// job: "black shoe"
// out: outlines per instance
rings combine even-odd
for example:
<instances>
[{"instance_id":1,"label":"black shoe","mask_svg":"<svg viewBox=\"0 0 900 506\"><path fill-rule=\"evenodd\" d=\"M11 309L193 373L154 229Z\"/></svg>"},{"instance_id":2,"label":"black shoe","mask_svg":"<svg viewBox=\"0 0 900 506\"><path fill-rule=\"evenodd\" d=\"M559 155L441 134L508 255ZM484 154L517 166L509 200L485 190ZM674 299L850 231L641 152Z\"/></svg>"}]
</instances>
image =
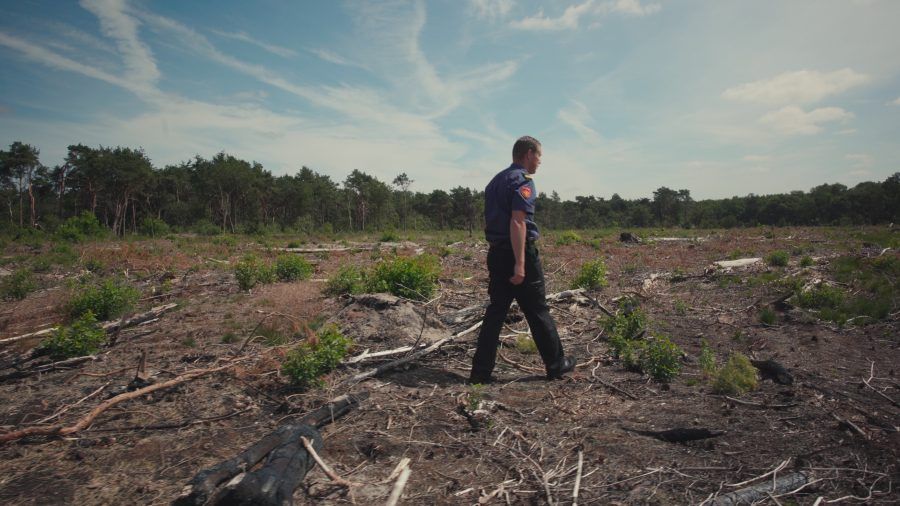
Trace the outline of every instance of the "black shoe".
<instances>
[{"instance_id":1,"label":"black shoe","mask_svg":"<svg viewBox=\"0 0 900 506\"><path fill-rule=\"evenodd\" d=\"M570 357L565 357L560 361L558 369L547 373L547 380L561 379L563 375L574 370L576 363L575 357L568 356Z\"/></svg>"},{"instance_id":2,"label":"black shoe","mask_svg":"<svg viewBox=\"0 0 900 506\"><path fill-rule=\"evenodd\" d=\"M484 376L475 374L471 374L467 382L467 383L472 385L476 384L480 384L484 385L493 383L495 381L495 377L491 376Z\"/></svg>"}]
</instances>

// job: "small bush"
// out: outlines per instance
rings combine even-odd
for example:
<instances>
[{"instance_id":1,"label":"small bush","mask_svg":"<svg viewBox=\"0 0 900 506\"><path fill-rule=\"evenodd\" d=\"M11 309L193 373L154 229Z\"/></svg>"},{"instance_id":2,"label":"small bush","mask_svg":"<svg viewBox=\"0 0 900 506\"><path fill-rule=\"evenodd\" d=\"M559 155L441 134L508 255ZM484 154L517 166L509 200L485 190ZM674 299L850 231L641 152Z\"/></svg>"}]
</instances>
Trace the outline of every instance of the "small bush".
<instances>
[{"instance_id":1,"label":"small bush","mask_svg":"<svg viewBox=\"0 0 900 506\"><path fill-rule=\"evenodd\" d=\"M224 344L228 344L235 343L239 341L239 337L233 332L228 332L222 336L221 341Z\"/></svg>"},{"instance_id":2,"label":"small bush","mask_svg":"<svg viewBox=\"0 0 900 506\"><path fill-rule=\"evenodd\" d=\"M94 258L90 258L92 259L87 259L84 263L84 268L90 272L95 273L102 272L105 267L101 260Z\"/></svg>"},{"instance_id":3,"label":"small bush","mask_svg":"<svg viewBox=\"0 0 900 506\"><path fill-rule=\"evenodd\" d=\"M299 345L288 353L281 369L291 380L296 386L305 387L321 384L320 377L335 368L345 356L352 342L340 332L336 326L329 326L319 333L317 342L306 342Z\"/></svg>"},{"instance_id":4,"label":"small bush","mask_svg":"<svg viewBox=\"0 0 900 506\"><path fill-rule=\"evenodd\" d=\"M622 311L614 317L607 318L604 324L604 327L611 340L615 336L620 336L627 340L632 340L645 328L647 320L646 314L639 308L635 308L628 311Z\"/></svg>"},{"instance_id":5,"label":"small bush","mask_svg":"<svg viewBox=\"0 0 900 506\"><path fill-rule=\"evenodd\" d=\"M94 214L88 211L84 211L79 215L68 219L59 226L54 233L61 239L72 242L80 242L88 238L104 236L107 231L99 222Z\"/></svg>"},{"instance_id":6,"label":"small bush","mask_svg":"<svg viewBox=\"0 0 900 506\"><path fill-rule=\"evenodd\" d=\"M717 369L716 357L715 354L705 341L702 342L701 350L698 361L702 373L706 378L711 378L715 376Z\"/></svg>"},{"instance_id":7,"label":"small bush","mask_svg":"<svg viewBox=\"0 0 900 506\"><path fill-rule=\"evenodd\" d=\"M844 292L838 288L820 284L807 290L801 290L796 294L797 304L802 307L812 309L834 309L840 306L844 299Z\"/></svg>"},{"instance_id":8,"label":"small bush","mask_svg":"<svg viewBox=\"0 0 900 506\"><path fill-rule=\"evenodd\" d=\"M515 346L518 351L524 354L533 354L538 352L537 347L535 341L528 335L518 335Z\"/></svg>"},{"instance_id":9,"label":"small bush","mask_svg":"<svg viewBox=\"0 0 900 506\"><path fill-rule=\"evenodd\" d=\"M640 351L640 362L642 371L648 374L658 381L666 382L678 375L681 369L681 363L680 358L683 351L666 336L655 336L654 339L647 341L647 344Z\"/></svg>"},{"instance_id":10,"label":"small bush","mask_svg":"<svg viewBox=\"0 0 900 506\"><path fill-rule=\"evenodd\" d=\"M355 265L344 265L328 280L324 291L327 295L336 296L347 294L356 294L364 292L365 282L365 276L363 271Z\"/></svg>"},{"instance_id":11,"label":"small bush","mask_svg":"<svg viewBox=\"0 0 900 506\"><path fill-rule=\"evenodd\" d=\"M572 288L598 289L607 286L606 269L605 262L601 259L585 262L582 266L578 276L572 281Z\"/></svg>"},{"instance_id":12,"label":"small bush","mask_svg":"<svg viewBox=\"0 0 900 506\"><path fill-rule=\"evenodd\" d=\"M36 288L36 284L30 271L26 269L19 269L12 274L3 278L0 282L0 298L7 300L22 300L32 291Z\"/></svg>"},{"instance_id":13,"label":"small bush","mask_svg":"<svg viewBox=\"0 0 900 506\"><path fill-rule=\"evenodd\" d=\"M99 350L100 346L106 342L106 333L100 326L92 311L87 310L70 326L62 326L40 344L40 348L44 351L54 360L60 360L93 354Z\"/></svg>"},{"instance_id":14,"label":"small bush","mask_svg":"<svg viewBox=\"0 0 900 506\"><path fill-rule=\"evenodd\" d=\"M202 219L195 223L193 227L194 232L199 235L206 236L214 236L218 235L222 233L222 228L214 224L210 221L206 219Z\"/></svg>"},{"instance_id":15,"label":"small bush","mask_svg":"<svg viewBox=\"0 0 900 506\"><path fill-rule=\"evenodd\" d=\"M97 284L90 284L82 287L69 303L70 309L69 313L72 318L78 318L90 311L98 319L102 321L117 317L131 310L139 299L140 292L124 280L109 278Z\"/></svg>"},{"instance_id":16,"label":"small bush","mask_svg":"<svg viewBox=\"0 0 900 506\"><path fill-rule=\"evenodd\" d=\"M291 281L307 279L311 276L314 270L313 266L301 256L291 254L279 256L276 261L275 270L278 280L285 281Z\"/></svg>"},{"instance_id":17,"label":"small bush","mask_svg":"<svg viewBox=\"0 0 900 506\"><path fill-rule=\"evenodd\" d=\"M429 255L422 255L415 257L398 257L379 263L374 269L366 284L366 290L370 292L387 292L394 295L414 300L427 300L434 291L440 271L440 265L436 257Z\"/></svg>"},{"instance_id":18,"label":"small bush","mask_svg":"<svg viewBox=\"0 0 900 506\"><path fill-rule=\"evenodd\" d=\"M381 238L380 236L379 242L395 242L399 241L399 237L395 230L389 229L382 233Z\"/></svg>"},{"instance_id":19,"label":"small bush","mask_svg":"<svg viewBox=\"0 0 900 506\"><path fill-rule=\"evenodd\" d=\"M257 257L253 255L249 255L237 263L234 268L236 280L242 290L248 290L259 284L271 283L275 281L276 277L275 269L266 264Z\"/></svg>"},{"instance_id":20,"label":"small bush","mask_svg":"<svg viewBox=\"0 0 900 506\"><path fill-rule=\"evenodd\" d=\"M170 228L168 224L162 220L150 217L145 217L141 222L139 229L141 234L152 237L157 237L165 235L170 232Z\"/></svg>"},{"instance_id":21,"label":"small bush","mask_svg":"<svg viewBox=\"0 0 900 506\"><path fill-rule=\"evenodd\" d=\"M789 254L785 251L781 250L777 250L772 252L764 258L768 266L781 267L787 266L789 259Z\"/></svg>"},{"instance_id":22,"label":"small bush","mask_svg":"<svg viewBox=\"0 0 900 506\"><path fill-rule=\"evenodd\" d=\"M716 372L715 378L713 384L713 391L717 393L729 395L739 395L751 390L756 389L758 384L757 371L745 355L738 353L734 353L729 358L726 364Z\"/></svg>"},{"instance_id":23,"label":"small bush","mask_svg":"<svg viewBox=\"0 0 900 506\"><path fill-rule=\"evenodd\" d=\"M279 346L287 344L291 338L276 328L263 325L256 332L256 334L262 337L262 343L268 346Z\"/></svg>"},{"instance_id":24,"label":"small bush","mask_svg":"<svg viewBox=\"0 0 900 506\"><path fill-rule=\"evenodd\" d=\"M565 245L569 245L579 243L583 240L578 233L570 230L562 232L557 238L556 241L556 246Z\"/></svg>"},{"instance_id":25,"label":"small bush","mask_svg":"<svg viewBox=\"0 0 900 506\"><path fill-rule=\"evenodd\" d=\"M812 266L814 262L812 258L807 255L802 257L799 263L800 267L807 267Z\"/></svg>"},{"instance_id":26,"label":"small bush","mask_svg":"<svg viewBox=\"0 0 900 506\"><path fill-rule=\"evenodd\" d=\"M759 316L760 320L763 324L770 325L774 325L777 319L777 315L773 309L768 307L764 307L761 311Z\"/></svg>"}]
</instances>

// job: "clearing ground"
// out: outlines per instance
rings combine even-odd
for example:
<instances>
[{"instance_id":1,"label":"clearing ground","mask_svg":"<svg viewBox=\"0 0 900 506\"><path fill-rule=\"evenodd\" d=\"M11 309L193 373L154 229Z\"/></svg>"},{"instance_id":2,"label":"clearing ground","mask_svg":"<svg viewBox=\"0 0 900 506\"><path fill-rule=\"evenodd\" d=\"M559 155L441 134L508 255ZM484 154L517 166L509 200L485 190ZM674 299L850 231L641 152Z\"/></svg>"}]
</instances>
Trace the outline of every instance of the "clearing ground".
<instances>
[{"instance_id":1,"label":"clearing ground","mask_svg":"<svg viewBox=\"0 0 900 506\"><path fill-rule=\"evenodd\" d=\"M93 361L16 378L15 358L35 347L40 338L1 344L0 434L25 427L74 424L104 400L125 392L144 353L149 381L161 383L184 374L238 360L238 365L118 404L100 414L88 427L64 436L30 436L0 445L0 504L169 504L196 472L235 455L281 425L345 393L369 393L358 408L323 428L323 458L339 476L356 483L348 492L315 467L294 494L295 504L384 504L395 484L388 477L405 456L412 470L400 501L405 504L571 504L577 483L577 504L698 504L756 484L802 472L807 486L761 495L762 504L897 503L900 454L900 351L896 270L874 273L889 307L883 319L857 318L839 325L784 298L796 286L818 282L836 286L853 295L865 290L839 276L838 266L900 262L895 231L887 229L796 228L713 231L643 231L642 243L621 242L617 231L548 235L540 246L550 294L567 290L584 261L601 258L607 263L607 288L561 297L550 303L567 353L578 357L578 369L565 380L546 383L539 357L526 345L527 325L517 310L510 313L496 372L498 382L484 386L466 385L476 332L463 335L422 358L364 381L348 381L353 375L400 356L376 357L341 366L326 377L324 387L300 391L281 375L280 364L289 349L326 323L336 323L354 343L350 356L433 342L476 325L486 298L485 242L457 234L424 234L396 244L334 243L302 246L333 251L299 252L316 266L311 280L263 285L241 291L230 266L250 250L269 258L290 240L186 237L89 243L66 248L43 244L6 246L3 275L42 259L38 289L21 300L5 301L0 312L0 340L64 322L73 282L87 264L102 275L124 275L142 290L139 312L171 301L178 307L148 322L121 330ZM344 265L368 266L389 254L413 255L425 252L440 257L442 272L438 294L426 304L384 296L326 297L323 282ZM637 302L648 316L648 333L666 335L683 350L681 375L665 384L626 369L610 352L603 310L617 311L624 297ZM764 379L748 394L727 396L714 393L697 360L705 342L722 364L732 352L780 362L794 378L790 385ZM718 437L683 443L665 442L644 433L675 428L722 430ZM714 268L715 261L768 255L776 250L790 253L786 266L770 267L764 260L741 267ZM45 260L74 252L71 263Z\"/></svg>"}]
</instances>

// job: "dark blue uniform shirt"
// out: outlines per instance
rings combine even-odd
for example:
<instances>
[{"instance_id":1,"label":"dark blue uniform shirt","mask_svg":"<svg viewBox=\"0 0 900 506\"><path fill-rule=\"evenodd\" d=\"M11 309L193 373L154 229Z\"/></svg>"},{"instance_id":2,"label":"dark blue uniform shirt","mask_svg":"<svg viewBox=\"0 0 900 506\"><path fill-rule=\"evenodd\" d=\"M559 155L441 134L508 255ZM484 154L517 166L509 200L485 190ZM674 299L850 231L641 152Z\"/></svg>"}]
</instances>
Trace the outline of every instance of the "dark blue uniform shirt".
<instances>
[{"instance_id":1,"label":"dark blue uniform shirt","mask_svg":"<svg viewBox=\"0 0 900 506\"><path fill-rule=\"evenodd\" d=\"M514 163L508 168L500 172L490 181L485 190L485 232L487 241L491 243L510 242L510 226L511 214L513 210L526 212L526 240L535 240L539 235L538 229L534 219L534 212L537 195L534 183L523 166Z\"/></svg>"}]
</instances>

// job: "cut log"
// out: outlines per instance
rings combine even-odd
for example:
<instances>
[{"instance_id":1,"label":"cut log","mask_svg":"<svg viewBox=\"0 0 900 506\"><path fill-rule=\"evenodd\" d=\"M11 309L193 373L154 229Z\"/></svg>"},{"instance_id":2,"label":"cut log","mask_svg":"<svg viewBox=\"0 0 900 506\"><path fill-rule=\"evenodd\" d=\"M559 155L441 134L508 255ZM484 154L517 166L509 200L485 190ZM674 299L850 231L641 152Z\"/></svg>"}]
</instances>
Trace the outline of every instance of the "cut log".
<instances>
[{"instance_id":1,"label":"cut log","mask_svg":"<svg viewBox=\"0 0 900 506\"><path fill-rule=\"evenodd\" d=\"M753 504L772 495L788 493L804 486L809 482L809 475L804 472L797 472L782 476L774 480L767 480L757 484L714 498L709 504L713 506L734 506L748 504Z\"/></svg>"},{"instance_id":2,"label":"cut log","mask_svg":"<svg viewBox=\"0 0 900 506\"><path fill-rule=\"evenodd\" d=\"M281 426L236 456L197 473L174 502L173 506L203 505L214 495L223 504L257 504L253 502L231 502L255 493L252 488L274 485L270 478L284 475L289 468L297 472L302 468L304 477L308 469L310 458L298 456L296 460L288 455L292 451L296 454L300 452L307 453L299 439L302 435L313 441L319 437L317 451L321 448L321 439L316 430L350 411L368 397L368 392L346 395L333 399L327 404L291 423ZM274 454L262 468L273 467L268 472L261 473L262 469L254 473L247 473L270 453ZM266 497L277 498L284 494L280 486L261 494ZM290 495L303 476L301 476L294 484L286 498L290 501ZM220 494L216 494L216 489L231 479Z\"/></svg>"},{"instance_id":3,"label":"cut log","mask_svg":"<svg viewBox=\"0 0 900 506\"><path fill-rule=\"evenodd\" d=\"M629 232L621 232L619 237L620 242L633 243L638 244L642 242L640 238L636 235Z\"/></svg>"}]
</instances>

